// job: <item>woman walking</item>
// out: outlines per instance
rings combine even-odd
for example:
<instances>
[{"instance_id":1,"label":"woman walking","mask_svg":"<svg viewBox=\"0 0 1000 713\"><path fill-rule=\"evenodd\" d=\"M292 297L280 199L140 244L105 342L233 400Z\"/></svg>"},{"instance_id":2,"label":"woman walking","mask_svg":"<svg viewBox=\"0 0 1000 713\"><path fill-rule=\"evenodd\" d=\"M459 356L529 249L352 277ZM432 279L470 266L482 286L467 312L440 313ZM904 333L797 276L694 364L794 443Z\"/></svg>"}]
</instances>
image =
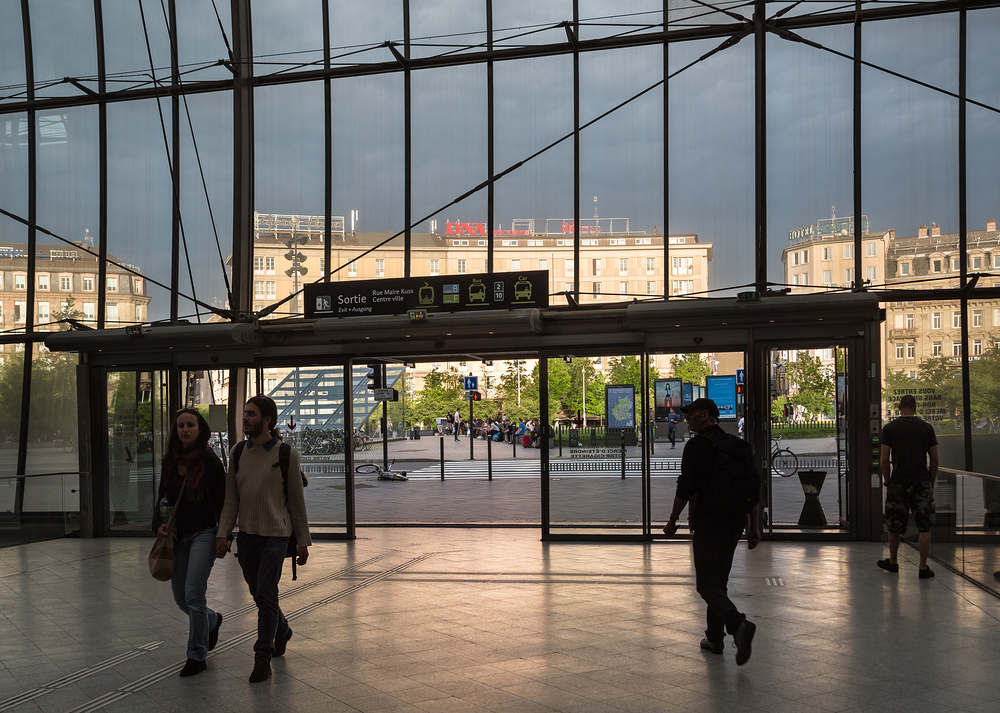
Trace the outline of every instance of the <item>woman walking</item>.
<instances>
[{"instance_id":1,"label":"woman walking","mask_svg":"<svg viewBox=\"0 0 1000 713\"><path fill-rule=\"evenodd\" d=\"M205 670L207 652L215 648L223 615L208 609L206 598L207 582L216 558L216 536L219 517L225 501L225 468L208 444L211 433L207 422L195 409L187 408L178 411L168 440L167 451L163 459L161 480L152 525L155 534L167 536L166 522L175 507L174 527L176 536L174 569L171 584L175 602L189 617L189 633L186 663L180 673L181 677L193 676Z\"/></svg>"}]
</instances>

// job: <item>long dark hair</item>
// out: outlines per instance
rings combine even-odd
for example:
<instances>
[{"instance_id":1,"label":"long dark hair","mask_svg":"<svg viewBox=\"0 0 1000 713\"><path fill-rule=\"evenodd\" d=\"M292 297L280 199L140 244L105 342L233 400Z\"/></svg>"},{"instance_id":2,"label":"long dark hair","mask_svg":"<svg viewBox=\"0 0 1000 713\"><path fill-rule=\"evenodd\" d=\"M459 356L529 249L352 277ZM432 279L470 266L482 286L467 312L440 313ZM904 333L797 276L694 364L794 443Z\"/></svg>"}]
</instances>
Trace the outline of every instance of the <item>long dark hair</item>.
<instances>
[{"instance_id":1,"label":"long dark hair","mask_svg":"<svg viewBox=\"0 0 1000 713\"><path fill-rule=\"evenodd\" d=\"M276 403L269 397L265 395L259 394L248 399L247 403L255 405L259 411L262 418L270 418L269 434L273 437L281 438L278 429L278 415Z\"/></svg>"},{"instance_id":2,"label":"long dark hair","mask_svg":"<svg viewBox=\"0 0 1000 713\"><path fill-rule=\"evenodd\" d=\"M195 416L199 430L198 437L190 451L201 450L207 447L211 434L210 426L202 415L195 408L185 408L177 411L172 424L167 445L166 452L162 461L164 465L185 453L185 449L179 438L177 430L177 419L184 414L190 414Z\"/></svg>"}]
</instances>

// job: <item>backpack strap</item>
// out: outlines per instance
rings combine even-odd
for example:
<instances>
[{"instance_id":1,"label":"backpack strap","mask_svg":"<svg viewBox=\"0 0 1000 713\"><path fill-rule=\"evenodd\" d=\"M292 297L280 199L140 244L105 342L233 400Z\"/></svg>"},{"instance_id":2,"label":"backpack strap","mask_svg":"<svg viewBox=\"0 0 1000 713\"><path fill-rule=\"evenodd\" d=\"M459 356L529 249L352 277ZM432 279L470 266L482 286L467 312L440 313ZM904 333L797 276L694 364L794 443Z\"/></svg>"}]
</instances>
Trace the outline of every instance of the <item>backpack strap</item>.
<instances>
[{"instance_id":1,"label":"backpack strap","mask_svg":"<svg viewBox=\"0 0 1000 713\"><path fill-rule=\"evenodd\" d=\"M234 472L238 472L239 466L239 461L241 457L242 453L245 448L246 444L246 440L242 440L238 443L237 443L232 455L232 458L234 466Z\"/></svg>"}]
</instances>

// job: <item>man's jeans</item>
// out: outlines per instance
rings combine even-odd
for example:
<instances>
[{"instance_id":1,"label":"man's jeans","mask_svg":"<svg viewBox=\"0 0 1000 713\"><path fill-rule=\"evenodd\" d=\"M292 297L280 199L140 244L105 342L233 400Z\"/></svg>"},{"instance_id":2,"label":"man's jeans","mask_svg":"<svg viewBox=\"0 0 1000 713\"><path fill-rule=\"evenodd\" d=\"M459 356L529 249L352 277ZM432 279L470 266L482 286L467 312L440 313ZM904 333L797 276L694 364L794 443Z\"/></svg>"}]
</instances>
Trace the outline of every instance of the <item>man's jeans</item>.
<instances>
[{"instance_id":1,"label":"man's jeans","mask_svg":"<svg viewBox=\"0 0 1000 713\"><path fill-rule=\"evenodd\" d=\"M203 662L207 655L209 632L217 623L217 614L207 606L206 593L208 579L216 559L216 528L212 527L176 540L174 570L171 582L174 599L181 610L189 616L189 635L186 658Z\"/></svg>"},{"instance_id":2,"label":"man's jeans","mask_svg":"<svg viewBox=\"0 0 1000 713\"><path fill-rule=\"evenodd\" d=\"M706 637L714 643L723 641L726 633L734 634L743 617L729 597L727 586L735 550L743 531L743 521L721 525L696 528L693 537L693 552L696 575L696 589L707 605L707 622Z\"/></svg>"},{"instance_id":3,"label":"man's jeans","mask_svg":"<svg viewBox=\"0 0 1000 713\"><path fill-rule=\"evenodd\" d=\"M237 537L238 557L245 580L258 608L258 637L254 645L255 659L269 662L274 652L275 637L287 638L289 630L288 622L280 610L278 598L278 587L288 543L288 537L268 537L240 532Z\"/></svg>"}]
</instances>

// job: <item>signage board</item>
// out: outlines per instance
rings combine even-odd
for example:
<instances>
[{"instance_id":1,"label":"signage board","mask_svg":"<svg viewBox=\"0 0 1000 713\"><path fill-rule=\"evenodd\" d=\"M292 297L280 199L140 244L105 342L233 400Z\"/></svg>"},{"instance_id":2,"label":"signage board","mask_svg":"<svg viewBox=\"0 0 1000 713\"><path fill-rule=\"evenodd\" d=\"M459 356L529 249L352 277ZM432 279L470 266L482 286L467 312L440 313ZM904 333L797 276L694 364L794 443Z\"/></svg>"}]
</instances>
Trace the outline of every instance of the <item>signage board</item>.
<instances>
[{"instance_id":1,"label":"signage board","mask_svg":"<svg viewBox=\"0 0 1000 713\"><path fill-rule=\"evenodd\" d=\"M681 405L686 405L692 402L696 397L692 397L693 389L694 385L689 382L683 382L682 387L682 398Z\"/></svg>"},{"instance_id":2,"label":"signage board","mask_svg":"<svg viewBox=\"0 0 1000 713\"><path fill-rule=\"evenodd\" d=\"M737 417L736 402L736 376L706 376L706 387L707 397L715 402L719 410L721 420L732 420Z\"/></svg>"},{"instance_id":3,"label":"signage board","mask_svg":"<svg viewBox=\"0 0 1000 713\"><path fill-rule=\"evenodd\" d=\"M740 368L736 370L736 384L741 385L745 385L745 369Z\"/></svg>"},{"instance_id":4,"label":"signage board","mask_svg":"<svg viewBox=\"0 0 1000 713\"><path fill-rule=\"evenodd\" d=\"M654 404L655 420L659 422L665 422L669 414L671 408L679 408L681 405L681 397L682 383L681 379L659 379L654 381Z\"/></svg>"},{"instance_id":5,"label":"signage board","mask_svg":"<svg viewBox=\"0 0 1000 713\"><path fill-rule=\"evenodd\" d=\"M609 429L634 429L636 425L634 385L612 385L605 387L607 425Z\"/></svg>"},{"instance_id":6,"label":"signage board","mask_svg":"<svg viewBox=\"0 0 1000 713\"><path fill-rule=\"evenodd\" d=\"M373 400L378 402L387 401L395 401L395 389L391 388L379 388L372 390Z\"/></svg>"},{"instance_id":7,"label":"signage board","mask_svg":"<svg viewBox=\"0 0 1000 713\"><path fill-rule=\"evenodd\" d=\"M422 309L428 313L547 307L549 303L549 286L548 271L535 271L497 273L312 283L304 287L305 317L312 318L405 314L411 310Z\"/></svg>"},{"instance_id":8,"label":"signage board","mask_svg":"<svg viewBox=\"0 0 1000 713\"><path fill-rule=\"evenodd\" d=\"M473 391L478 389L478 376L468 376L464 377L463 376L464 388L467 391Z\"/></svg>"}]
</instances>

